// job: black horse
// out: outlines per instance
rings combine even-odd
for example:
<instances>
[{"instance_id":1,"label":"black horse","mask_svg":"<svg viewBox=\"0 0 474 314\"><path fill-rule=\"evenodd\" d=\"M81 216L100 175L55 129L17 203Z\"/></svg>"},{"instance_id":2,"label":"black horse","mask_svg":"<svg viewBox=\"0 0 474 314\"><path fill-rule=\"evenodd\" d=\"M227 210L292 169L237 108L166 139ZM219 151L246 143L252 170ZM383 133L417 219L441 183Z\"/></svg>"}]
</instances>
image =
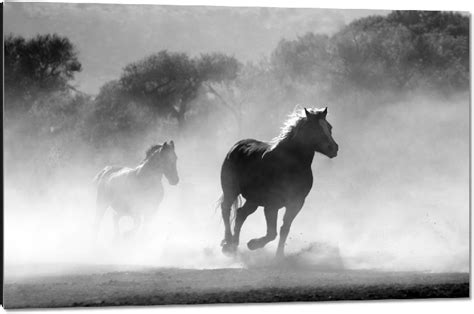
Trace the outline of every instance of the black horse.
<instances>
[{"instance_id":1,"label":"black horse","mask_svg":"<svg viewBox=\"0 0 474 314\"><path fill-rule=\"evenodd\" d=\"M225 236L221 244L225 253L235 252L238 246L241 227L248 216L256 211L259 206L263 206L267 227L266 236L250 240L247 245L250 250L261 248L277 237L277 223L278 209L286 207L277 250L277 257L282 257L284 253L284 247L292 222L303 206L306 197L312 188L313 180L311 165L315 152L319 152L331 158L337 157L338 146L331 134L331 125L326 121L327 109L306 109L296 110L286 122L280 135L269 143L259 141L252 139L241 140L232 147L224 160L221 171L221 184L223 191L221 202L222 215L225 227ZM232 209L236 209L234 231L232 235L230 218ZM246 199L245 204L239 208L239 198L240 194Z\"/></svg>"}]
</instances>

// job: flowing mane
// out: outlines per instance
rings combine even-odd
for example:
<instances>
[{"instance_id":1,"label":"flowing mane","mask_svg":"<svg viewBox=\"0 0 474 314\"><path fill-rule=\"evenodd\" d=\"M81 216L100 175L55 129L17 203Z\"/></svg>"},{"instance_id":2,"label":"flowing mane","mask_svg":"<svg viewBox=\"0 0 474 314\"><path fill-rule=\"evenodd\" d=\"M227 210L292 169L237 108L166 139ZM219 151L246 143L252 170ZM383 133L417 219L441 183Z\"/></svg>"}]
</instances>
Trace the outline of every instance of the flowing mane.
<instances>
[{"instance_id":1,"label":"flowing mane","mask_svg":"<svg viewBox=\"0 0 474 314\"><path fill-rule=\"evenodd\" d=\"M282 142L292 139L293 137L302 126L306 120L306 116L304 110L300 108L296 108L293 112L289 114L287 120L284 122L279 135L274 138L269 142L270 146L270 150L272 150L276 147Z\"/></svg>"},{"instance_id":2,"label":"flowing mane","mask_svg":"<svg viewBox=\"0 0 474 314\"><path fill-rule=\"evenodd\" d=\"M146 155L145 160L147 160L151 155L162 147L162 145L153 145L146 151Z\"/></svg>"}]
</instances>

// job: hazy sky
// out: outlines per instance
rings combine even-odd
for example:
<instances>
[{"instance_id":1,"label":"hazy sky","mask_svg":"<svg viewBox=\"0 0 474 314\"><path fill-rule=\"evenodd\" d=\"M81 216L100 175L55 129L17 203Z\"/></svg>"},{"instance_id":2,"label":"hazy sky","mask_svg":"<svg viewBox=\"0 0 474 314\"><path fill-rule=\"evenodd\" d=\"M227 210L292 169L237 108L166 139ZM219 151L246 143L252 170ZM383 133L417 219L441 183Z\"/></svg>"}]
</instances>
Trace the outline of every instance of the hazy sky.
<instances>
[{"instance_id":1,"label":"hazy sky","mask_svg":"<svg viewBox=\"0 0 474 314\"><path fill-rule=\"evenodd\" d=\"M243 61L257 59L270 53L281 38L292 39L307 32L332 33L353 20L365 16L377 14L387 14L388 11L362 10L306 9L250 8L162 6L152 5L63 4L58 3L5 3L4 34L15 33L29 38L37 34L54 33L69 37L79 50L79 58L83 66L83 71L77 76L76 85L85 92L96 93L102 84L119 76L122 68L127 64L163 49L186 52L192 55L212 51L220 51L233 55Z\"/></svg>"}]
</instances>

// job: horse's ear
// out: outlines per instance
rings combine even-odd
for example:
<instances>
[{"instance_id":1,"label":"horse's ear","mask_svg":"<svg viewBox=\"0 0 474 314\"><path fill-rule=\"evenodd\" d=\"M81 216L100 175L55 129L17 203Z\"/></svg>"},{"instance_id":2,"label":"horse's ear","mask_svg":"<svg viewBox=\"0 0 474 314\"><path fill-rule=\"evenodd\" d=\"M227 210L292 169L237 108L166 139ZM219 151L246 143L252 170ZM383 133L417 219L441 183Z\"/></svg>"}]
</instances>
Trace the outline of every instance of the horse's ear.
<instances>
[{"instance_id":1,"label":"horse's ear","mask_svg":"<svg viewBox=\"0 0 474 314\"><path fill-rule=\"evenodd\" d=\"M325 118L327 114L327 108L326 106L322 112L322 116Z\"/></svg>"},{"instance_id":2,"label":"horse's ear","mask_svg":"<svg viewBox=\"0 0 474 314\"><path fill-rule=\"evenodd\" d=\"M169 144L165 141L162 146L163 148L167 148Z\"/></svg>"},{"instance_id":3,"label":"horse's ear","mask_svg":"<svg viewBox=\"0 0 474 314\"><path fill-rule=\"evenodd\" d=\"M308 118L312 115L311 114L305 107L304 110L307 118Z\"/></svg>"},{"instance_id":4,"label":"horse's ear","mask_svg":"<svg viewBox=\"0 0 474 314\"><path fill-rule=\"evenodd\" d=\"M174 142L172 139L169 144L170 144L170 145L174 150Z\"/></svg>"}]
</instances>

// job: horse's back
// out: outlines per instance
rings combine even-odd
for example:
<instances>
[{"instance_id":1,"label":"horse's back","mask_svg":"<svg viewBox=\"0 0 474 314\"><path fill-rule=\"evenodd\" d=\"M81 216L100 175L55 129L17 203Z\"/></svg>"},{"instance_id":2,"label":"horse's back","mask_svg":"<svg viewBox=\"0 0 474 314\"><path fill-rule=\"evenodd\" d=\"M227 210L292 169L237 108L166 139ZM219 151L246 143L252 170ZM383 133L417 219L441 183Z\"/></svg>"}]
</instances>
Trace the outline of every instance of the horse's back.
<instances>
[{"instance_id":1,"label":"horse's back","mask_svg":"<svg viewBox=\"0 0 474 314\"><path fill-rule=\"evenodd\" d=\"M250 167L254 166L260 162L262 158L265 153L269 148L269 144L264 142L252 139L245 139L236 143L230 150L226 156L223 163L221 173L221 179L224 180L229 176L232 176L239 173L244 172Z\"/></svg>"},{"instance_id":2,"label":"horse's back","mask_svg":"<svg viewBox=\"0 0 474 314\"><path fill-rule=\"evenodd\" d=\"M108 178L113 174L125 169L125 167L119 166L106 166L95 176L93 181L98 183L100 184L101 183Z\"/></svg>"},{"instance_id":3,"label":"horse's back","mask_svg":"<svg viewBox=\"0 0 474 314\"><path fill-rule=\"evenodd\" d=\"M253 160L261 159L264 153L267 152L270 147L268 143L260 141L253 139L245 139L236 143L230 150L226 157L226 160L235 162Z\"/></svg>"},{"instance_id":4,"label":"horse's back","mask_svg":"<svg viewBox=\"0 0 474 314\"><path fill-rule=\"evenodd\" d=\"M242 192L242 188L247 186L256 179L255 176L259 176L263 167L265 166L262 162L263 155L269 150L269 144L264 142L253 139L245 139L236 143L230 150L226 156L222 165L221 172L221 183L224 193L229 190L231 194Z\"/></svg>"},{"instance_id":5,"label":"horse's back","mask_svg":"<svg viewBox=\"0 0 474 314\"><path fill-rule=\"evenodd\" d=\"M131 168L120 166L106 166L98 175L98 192L97 197L103 202L110 204L116 211L121 209L119 207L128 207L125 201L129 194L134 194L131 188L133 184L130 181L130 174L132 170Z\"/></svg>"}]
</instances>

